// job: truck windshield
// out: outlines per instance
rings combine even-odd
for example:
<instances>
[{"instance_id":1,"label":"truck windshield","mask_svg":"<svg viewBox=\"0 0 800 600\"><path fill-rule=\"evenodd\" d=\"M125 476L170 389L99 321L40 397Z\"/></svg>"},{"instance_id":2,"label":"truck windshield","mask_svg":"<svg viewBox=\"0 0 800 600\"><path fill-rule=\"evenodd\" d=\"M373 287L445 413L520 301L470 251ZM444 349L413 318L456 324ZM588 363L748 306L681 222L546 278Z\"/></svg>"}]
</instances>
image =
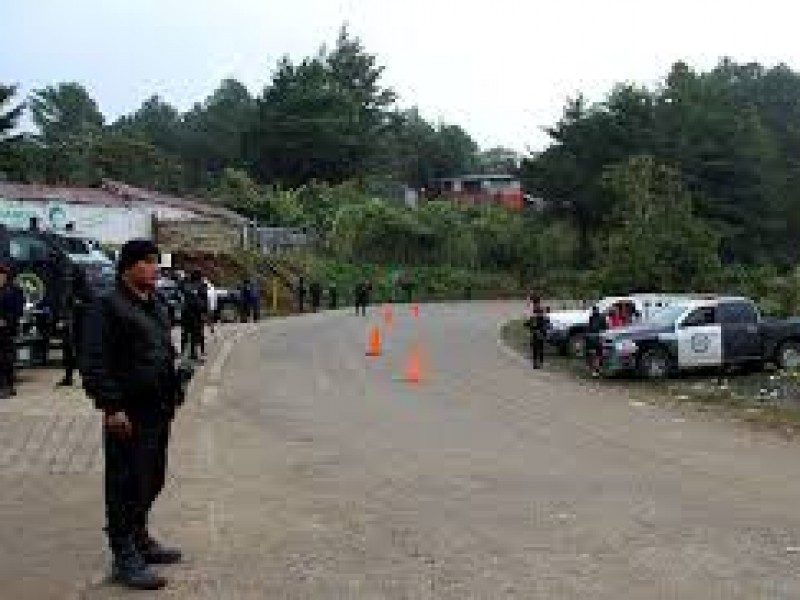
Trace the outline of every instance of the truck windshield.
<instances>
[{"instance_id":1,"label":"truck windshield","mask_svg":"<svg viewBox=\"0 0 800 600\"><path fill-rule=\"evenodd\" d=\"M75 238L61 238L60 243L62 247L68 254L75 255L91 255L91 248L84 240Z\"/></svg>"},{"instance_id":2,"label":"truck windshield","mask_svg":"<svg viewBox=\"0 0 800 600\"><path fill-rule=\"evenodd\" d=\"M666 307L654 313L649 320L653 324L660 326L666 326L673 325L687 310L688 306L679 304Z\"/></svg>"}]
</instances>

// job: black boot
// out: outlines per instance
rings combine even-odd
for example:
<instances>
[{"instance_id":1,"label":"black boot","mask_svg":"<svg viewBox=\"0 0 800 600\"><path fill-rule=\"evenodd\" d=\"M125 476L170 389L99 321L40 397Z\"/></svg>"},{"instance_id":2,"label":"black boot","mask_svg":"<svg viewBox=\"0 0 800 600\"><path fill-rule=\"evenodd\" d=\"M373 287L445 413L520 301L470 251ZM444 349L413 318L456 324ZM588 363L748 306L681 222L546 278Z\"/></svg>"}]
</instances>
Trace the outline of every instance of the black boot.
<instances>
[{"instance_id":1,"label":"black boot","mask_svg":"<svg viewBox=\"0 0 800 600\"><path fill-rule=\"evenodd\" d=\"M131 540L115 544L111 579L113 583L132 589L141 590L159 590L167 585L166 579L154 572L146 563L143 557Z\"/></svg>"},{"instance_id":2,"label":"black boot","mask_svg":"<svg viewBox=\"0 0 800 600\"><path fill-rule=\"evenodd\" d=\"M154 539L146 532L136 535L136 547L146 563L149 564L168 565L180 563L183 557L180 549L165 546Z\"/></svg>"}]
</instances>

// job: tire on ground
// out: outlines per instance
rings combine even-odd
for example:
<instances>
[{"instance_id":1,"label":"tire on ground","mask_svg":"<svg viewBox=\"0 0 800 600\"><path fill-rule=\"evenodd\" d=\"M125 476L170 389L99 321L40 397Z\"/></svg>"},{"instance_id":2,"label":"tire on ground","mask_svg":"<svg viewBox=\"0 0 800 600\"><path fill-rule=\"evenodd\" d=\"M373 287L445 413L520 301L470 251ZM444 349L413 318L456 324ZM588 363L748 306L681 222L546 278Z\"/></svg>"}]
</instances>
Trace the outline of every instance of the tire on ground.
<instances>
[{"instance_id":1,"label":"tire on ground","mask_svg":"<svg viewBox=\"0 0 800 600\"><path fill-rule=\"evenodd\" d=\"M671 376L674 371L674 367L673 360L666 348L659 345L653 345L642 350L638 358L637 365L639 375L647 379L654 380L665 379Z\"/></svg>"},{"instance_id":2,"label":"tire on ground","mask_svg":"<svg viewBox=\"0 0 800 600\"><path fill-rule=\"evenodd\" d=\"M777 366L782 370L792 370L800 368L800 340L789 340L782 343L778 348L775 361Z\"/></svg>"}]
</instances>

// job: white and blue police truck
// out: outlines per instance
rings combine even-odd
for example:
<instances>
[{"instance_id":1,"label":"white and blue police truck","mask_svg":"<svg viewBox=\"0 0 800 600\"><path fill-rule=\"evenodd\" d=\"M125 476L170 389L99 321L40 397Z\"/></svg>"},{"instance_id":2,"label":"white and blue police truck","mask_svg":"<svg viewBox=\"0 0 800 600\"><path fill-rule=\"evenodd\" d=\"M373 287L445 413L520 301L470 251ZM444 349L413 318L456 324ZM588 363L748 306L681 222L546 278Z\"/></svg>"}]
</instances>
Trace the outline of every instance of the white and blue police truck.
<instances>
[{"instance_id":1,"label":"white and blue police truck","mask_svg":"<svg viewBox=\"0 0 800 600\"><path fill-rule=\"evenodd\" d=\"M753 300L742 297L709 297L674 304L662 310L646 322L628 327L604 331L600 338L600 372L605 375L636 373L650 379L666 378L682 370L739 366L760 368L766 363L774 363L780 369L800 369L800 318L778 319L763 317Z\"/></svg>"}]
</instances>

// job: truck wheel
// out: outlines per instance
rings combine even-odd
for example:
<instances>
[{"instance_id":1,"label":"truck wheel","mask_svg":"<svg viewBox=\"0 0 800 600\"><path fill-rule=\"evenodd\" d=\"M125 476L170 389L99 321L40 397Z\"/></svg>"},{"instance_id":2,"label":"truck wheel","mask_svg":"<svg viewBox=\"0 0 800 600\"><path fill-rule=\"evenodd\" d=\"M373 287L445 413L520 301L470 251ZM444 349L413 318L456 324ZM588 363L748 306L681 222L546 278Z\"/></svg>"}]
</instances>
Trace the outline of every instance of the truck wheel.
<instances>
[{"instance_id":1,"label":"truck wheel","mask_svg":"<svg viewBox=\"0 0 800 600\"><path fill-rule=\"evenodd\" d=\"M234 323L239 319L239 315L238 308L234 305L230 303L225 303L220 307L219 312L219 320L224 323Z\"/></svg>"},{"instance_id":2,"label":"truck wheel","mask_svg":"<svg viewBox=\"0 0 800 600\"><path fill-rule=\"evenodd\" d=\"M574 358L581 358L585 356L586 349L585 336L582 332L575 332L569 335L567 343L567 351L569 355Z\"/></svg>"},{"instance_id":3,"label":"truck wheel","mask_svg":"<svg viewBox=\"0 0 800 600\"><path fill-rule=\"evenodd\" d=\"M664 348L656 346L643 351L638 360L638 370L640 375L646 379L655 380L659 380L668 378L674 370L672 360L668 353Z\"/></svg>"},{"instance_id":4,"label":"truck wheel","mask_svg":"<svg viewBox=\"0 0 800 600\"><path fill-rule=\"evenodd\" d=\"M777 366L782 370L793 370L800 369L800 342L792 340L782 343L778 349L776 359Z\"/></svg>"}]
</instances>

